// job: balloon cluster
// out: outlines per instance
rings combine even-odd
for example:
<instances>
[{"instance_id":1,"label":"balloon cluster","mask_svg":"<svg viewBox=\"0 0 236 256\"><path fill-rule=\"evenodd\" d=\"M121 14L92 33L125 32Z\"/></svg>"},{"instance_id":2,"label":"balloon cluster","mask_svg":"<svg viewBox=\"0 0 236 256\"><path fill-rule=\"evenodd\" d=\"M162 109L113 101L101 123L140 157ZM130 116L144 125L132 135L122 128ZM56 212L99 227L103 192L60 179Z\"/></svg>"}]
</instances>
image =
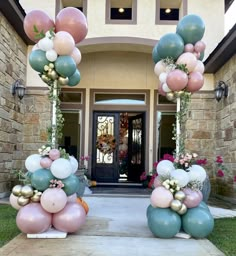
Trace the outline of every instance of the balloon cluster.
<instances>
[{"instance_id":1,"label":"balloon cluster","mask_svg":"<svg viewBox=\"0 0 236 256\"><path fill-rule=\"evenodd\" d=\"M16 221L18 228L24 233L39 233L47 231L52 226L56 229L65 232L76 232L85 222L87 210L83 206L77 202L77 194L80 184L79 180L75 174L78 168L78 162L74 157L67 154L62 150L54 149L44 146L39 150L40 154L33 154L27 157L25 162L25 166L29 174L29 184L23 186L18 184L14 187L10 196L10 202L12 206L18 210Z\"/></svg>"},{"instance_id":2,"label":"balloon cluster","mask_svg":"<svg viewBox=\"0 0 236 256\"><path fill-rule=\"evenodd\" d=\"M167 97L168 100L174 100L182 94L185 93L192 93L201 89L204 83L203 73L205 68L202 60L204 56L204 51L206 46L204 42L201 40L205 31L205 25L202 19L196 15L192 14L184 17L180 20L177 26L176 33L170 33L163 35L153 49L152 56L155 63L154 73L158 76L160 82L159 89L160 94Z\"/></svg>"},{"instance_id":3,"label":"balloon cluster","mask_svg":"<svg viewBox=\"0 0 236 256\"><path fill-rule=\"evenodd\" d=\"M59 82L60 85L76 86L80 81L80 73L77 67L81 60L81 54L79 50L75 45L84 39L87 34L87 22L86 18L82 12L76 8L72 7L68 7L61 10L56 17L55 23L47 14L39 10L33 10L27 14L24 20L24 29L27 35L32 41L36 42L29 56L29 62L32 68L39 73L42 80L50 86L55 80Z\"/></svg>"},{"instance_id":4,"label":"balloon cluster","mask_svg":"<svg viewBox=\"0 0 236 256\"><path fill-rule=\"evenodd\" d=\"M175 169L173 162L166 160L161 160L157 166L157 171L158 175L154 181L154 190L153 190L150 198L151 204L148 206L147 211L148 226L154 235L161 238L170 238L175 236L179 232L181 228L190 235L196 238L203 238L210 234L214 226L214 220L206 204L202 201L203 197L201 190L200 190L206 177L206 171L200 165L193 165L189 167L187 171L183 169Z\"/></svg>"}]
</instances>

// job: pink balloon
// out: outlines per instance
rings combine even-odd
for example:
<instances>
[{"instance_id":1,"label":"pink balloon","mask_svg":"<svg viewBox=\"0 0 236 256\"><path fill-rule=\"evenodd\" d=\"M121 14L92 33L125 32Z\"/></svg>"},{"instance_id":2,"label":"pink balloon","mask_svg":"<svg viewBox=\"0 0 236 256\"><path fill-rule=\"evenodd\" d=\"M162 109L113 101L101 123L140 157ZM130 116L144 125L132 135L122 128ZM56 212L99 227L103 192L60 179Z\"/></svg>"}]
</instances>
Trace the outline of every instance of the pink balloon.
<instances>
[{"instance_id":1,"label":"pink balloon","mask_svg":"<svg viewBox=\"0 0 236 256\"><path fill-rule=\"evenodd\" d=\"M77 194L75 193L67 197L67 202L76 202L77 198Z\"/></svg>"},{"instance_id":2,"label":"pink balloon","mask_svg":"<svg viewBox=\"0 0 236 256\"><path fill-rule=\"evenodd\" d=\"M188 52L193 53L194 51L194 45L190 43L189 43L185 45L184 48L184 52Z\"/></svg>"},{"instance_id":3,"label":"pink balloon","mask_svg":"<svg viewBox=\"0 0 236 256\"><path fill-rule=\"evenodd\" d=\"M161 186L162 185L162 181L160 180L159 176L156 176L154 180L154 186L155 188Z\"/></svg>"},{"instance_id":4,"label":"pink balloon","mask_svg":"<svg viewBox=\"0 0 236 256\"><path fill-rule=\"evenodd\" d=\"M163 208L167 208L171 206L170 205L173 199L173 195L170 191L165 188L161 186L160 186L156 188L155 188L152 192L150 200L151 200L151 205L156 208L157 207Z\"/></svg>"},{"instance_id":5,"label":"pink balloon","mask_svg":"<svg viewBox=\"0 0 236 256\"><path fill-rule=\"evenodd\" d=\"M194 48L195 51L200 53L204 51L206 47L206 45L203 41L199 41L195 43Z\"/></svg>"},{"instance_id":6,"label":"pink balloon","mask_svg":"<svg viewBox=\"0 0 236 256\"><path fill-rule=\"evenodd\" d=\"M204 83L204 79L203 75L199 72L192 72L189 74L189 78L188 83L186 89L187 91L191 92L195 92L201 89Z\"/></svg>"},{"instance_id":7,"label":"pink balloon","mask_svg":"<svg viewBox=\"0 0 236 256\"><path fill-rule=\"evenodd\" d=\"M197 60L196 56L192 53L188 52L184 52L186 53L181 54L177 60L176 63L179 64L185 64L187 69L188 69L189 72L193 72L192 71L195 67L197 64Z\"/></svg>"},{"instance_id":8,"label":"pink balloon","mask_svg":"<svg viewBox=\"0 0 236 256\"><path fill-rule=\"evenodd\" d=\"M57 149L51 149L49 152L49 156L51 160L55 160L59 158L60 158L60 151Z\"/></svg>"},{"instance_id":9,"label":"pink balloon","mask_svg":"<svg viewBox=\"0 0 236 256\"><path fill-rule=\"evenodd\" d=\"M194 69L193 72L200 72L202 75L204 73L205 69L204 65L202 61L198 60L197 63L197 64Z\"/></svg>"},{"instance_id":10,"label":"pink balloon","mask_svg":"<svg viewBox=\"0 0 236 256\"><path fill-rule=\"evenodd\" d=\"M66 7L60 11L56 17L56 23L55 21L56 27L56 31L65 31L71 34L74 39L75 43L79 43L81 41L86 37L88 30L87 24L87 20L85 16L81 11L76 8L72 7Z\"/></svg>"},{"instance_id":11,"label":"pink balloon","mask_svg":"<svg viewBox=\"0 0 236 256\"><path fill-rule=\"evenodd\" d=\"M166 96L166 93L163 89L163 84L159 84L158 91L160 95L165 96Z\"/></svg>"},{"instance_id":12,"label":"pink balloon","mask_svg":"<svg viewBox=\"0 0 236 256\"><path fill-rule=\"evenodd\" d=\"M193 190L189 188L184 188L183 191L184 192L186 196L184 201L183 202L187 207L188 208L193 208L198 206L202 200L202 196L201 195L198 191Z\"/></svg>"},{"instance_id":13,"label":"pink balloon","mask_svg":"<svg viewBox=\"0 0 236 256\"><path fill-rule=\"evenodd\" d=\"M58 55L69 55L72 53L75 46L75 43L73 37L68 32L62 31L60 31L56 33L53 41L54 46L54 50L56 51Z\"/></svg>"},{"instance_id":14,"label":"pink balloon","mask_svg":"<svg viewBox=\"0 0 236 256\"><path fill-rule=\"evenodd\" d=\"M9 198L9 199L11 206L17 210L19 210L22 206L19 205L17 199L18 201L18 197L16 196L15 196L12 192Z\"/></svg>"},{"instance_id":15,"label":"pink balloon","mask_svg":"<svg viewBox=\"0 0 236 256\"><path fill-rule=\"evenodd\" d=\"M25 16L23 26L24 26L24 30L26 34L31 40L35 42L39 41L40 40L35 38L36 34L35 30L34 32L34 27L36 27L39 32L43 31L45 33L51 29L54 28L55 25L52 19L44 12L40 10L33 10L30 12Z\"/></svg>"},{"instance_id":16,"label":"pink balloon","mask_svg":"<svg viewBox=\"0 0 236 256\"><path fill-rule=\"evenodd\" d=\"M86 217L86 213L84 209L80 204L76 203L69 202L64 208L64 209L59 212L54 214L53 216L52 223L54 227L58 230L65 232L71 233L75 232L85 223Z\"/></svg>"},{"instance_id":17,"label":"pink balloon","mask_svg":"<svg viewBox=\"0 0 236 256\"><path fill-rule=\"evenodd\" d=\"M176 69L169 72L167 77L166 82L169 88L173 91L179 91L185 88L188 82L188 78L187 74L183 71L178 69Z\"/></svg>"},{"instance_id":18,"label":"pink balloon","mask_svg":"<svg viewBox=\"0 0 236 256\"><path fill-rule=\"evenodd\" d=\"M160 61L158 61L155 65L154 69L154 73L159 77L159 76L161 73L165 73L166 71L166 66L162 60Z\"/></svg>"},{"instance_id":19,"label":"pink balloon","mask_svg":"<svg viewBox=\"0 0 236 256\"><path fill-rule=\"evenodd\" d=\"M76 47L75 46L70 56L72 57L77 65L81 62L81 54L80 50Z\"/></svg>"},{"instance_id":20,"label":"pink balloon","mask_svg":"<svg viewBox=\"0 0 236 256\"><path fill-rule=\"evenodd\" d=\"M41 233L47 231L51 225L52 217L51 213L46 212L39 203L30 203L20 209L16 217L16 223L18 227L23 233L34 234Z\"/></svg>"},{"instance_id":21,"label":"pink balloon","mask_svg":"<svg viewBox=\"0 0 236 256\"><path fill-rule=\"evenodd\" d=\"M46 212L55 213L61 211L65 206L67 202L67 196L65 192L60 188L48 188L42 193L41 197L40 202L44 210L48 211Z\"/></svg>"},{"instance_id":22,"label":"pink balloon","mask_svg":"<svg viewBox=\"0 0 236 256\"><path fill-rule=\"evenodd\" d=\"M52 163L52 160L48 157L43 157L40 161L40 165L44 168L49 169Z\"/></svg>"},{"instance_id":23,"label":"pink balloon","mask_svg":"<svg viewBox=\"0 0 236 256\"><path fill-rule=\"evenodd\" d=\"M198 52L194 51L193 53L197 59L199 59L201 55L200 52Z\"/></svg>"}]
</instances>

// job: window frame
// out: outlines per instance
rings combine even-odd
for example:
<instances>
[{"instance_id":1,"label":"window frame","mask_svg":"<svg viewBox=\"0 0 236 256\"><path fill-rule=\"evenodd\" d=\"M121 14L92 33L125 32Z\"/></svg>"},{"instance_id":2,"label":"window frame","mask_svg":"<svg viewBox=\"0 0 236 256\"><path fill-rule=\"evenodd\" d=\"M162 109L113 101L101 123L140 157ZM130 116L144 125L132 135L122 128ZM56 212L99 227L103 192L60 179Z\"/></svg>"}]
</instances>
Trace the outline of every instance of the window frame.
<instances>
[{"instance_id":1,"label":"window frame","mask_svg":"<svg viewBox=\"0 0 236 256\"><path fill-rule=\"evenodd\" d=\"M186 15L187 15L187 2L189 1L185 0L181 0L182 2L182 7L183 5L182 9L178 9L180 10L179 13L179 20L161 20L160 17L160 13L161 5L160 7L161 0L156 0L156 11L155 24L158 25L177 25L177 24L182 17Z\"/></svg>"},{"instance_id":2,"label":"window frame","mask_svg":"<svg viewBox=\"0 0 236 256\"><path fill-rule=\"evenodd\" d=\"M132 19L130 20L114 19L110 19L111 2L111 0L106 0L106 5L105 16L106 14L105 20L105 24L128 24L133 25L137 24L137 0L132 0Z\"/></svg>"}]
</instances>

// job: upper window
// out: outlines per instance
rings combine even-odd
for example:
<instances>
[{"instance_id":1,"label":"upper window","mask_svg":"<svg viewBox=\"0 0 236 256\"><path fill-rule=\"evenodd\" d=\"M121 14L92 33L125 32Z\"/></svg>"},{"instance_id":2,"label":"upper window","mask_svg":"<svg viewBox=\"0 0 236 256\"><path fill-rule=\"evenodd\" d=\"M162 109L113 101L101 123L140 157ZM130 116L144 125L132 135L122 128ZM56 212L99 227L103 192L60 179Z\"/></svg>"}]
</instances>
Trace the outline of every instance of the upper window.
<instances>
[{"instance_id":1,"label":"upper window","mask_svg":"<svg viewBox=\"0 0 236 256\"><path fill-rule=\"evenodd\" d=\"M106 0L106 23L109 24L136 24L137 22L137 0L128 0L124 1L120 0Z\"/></svg>"},{"instance_id":2,"label":"upper window","mask_svg":"<svg viewBox=\"0 0 236 256\"><path fill-rule=\"evenodd\" d=\"M87 0L62 0L62 8L69 7L74 7L78 9L83 12L86 17L87 13Z\"/></svg>"},{"instance_id":3,"label":"upper window","mask_svg":"<svg viewBox=\"0 0 236 256\"><path fill-rule=\"evenodd\" d=\"M173 24L177 24L180 19L187 14L187 0L175 0L171 1L161 0L156 0L156 24L168 24L172 25Z\"/></svg>"}]
</instances>

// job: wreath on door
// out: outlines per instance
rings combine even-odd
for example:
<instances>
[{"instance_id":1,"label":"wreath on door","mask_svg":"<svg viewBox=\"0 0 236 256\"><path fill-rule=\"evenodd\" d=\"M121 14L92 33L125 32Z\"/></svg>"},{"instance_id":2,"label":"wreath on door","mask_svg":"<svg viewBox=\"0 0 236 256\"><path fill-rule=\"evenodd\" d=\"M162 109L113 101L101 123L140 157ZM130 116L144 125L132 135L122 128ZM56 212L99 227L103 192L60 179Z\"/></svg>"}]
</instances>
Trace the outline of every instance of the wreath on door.
<instances>
[{"instance_id":1,"label":"wreath on door","mask_svg":"<svg viewBox=\"0 0 236 256\"><path fill-rule=\"evenodd\" d=\"M114 136L110 134L103 134L97 137L96 146L97 149L104 154L112 154L110 153L114 152L116 145L116 141Z\"/></svg>"}]
</instances>

